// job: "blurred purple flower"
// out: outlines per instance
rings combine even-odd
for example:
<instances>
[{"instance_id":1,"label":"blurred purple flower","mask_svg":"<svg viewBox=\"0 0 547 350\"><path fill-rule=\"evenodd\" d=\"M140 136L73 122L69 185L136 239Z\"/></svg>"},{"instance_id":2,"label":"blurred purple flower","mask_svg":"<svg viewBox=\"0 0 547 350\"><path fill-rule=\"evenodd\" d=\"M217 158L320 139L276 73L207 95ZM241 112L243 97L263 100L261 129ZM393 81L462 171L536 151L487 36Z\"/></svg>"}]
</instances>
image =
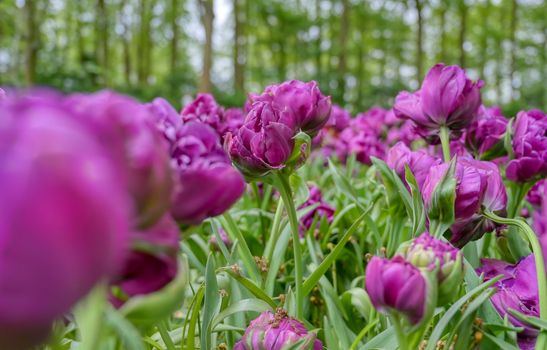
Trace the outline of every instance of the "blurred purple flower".
<instances>
[{"instance_id":1,"label":"blurred purple flower","mask_svg":"<svg viewBox=\"0 0 547 350\"><path fill-rule=\"evenodd\" d=\"M419 269L399 256L389 260L374 256L367 265L366 272L366 279L365 288L369 296L372 303L377 310L384 313L391 309L397 310L400 314L405 315L412 324L416 324L420 322L426 313L427 297L427 283L425 278L422 274Z\"/></svg>"},{"instance_id":2,"label":"blurred purple flower","mask_svg":"<svg viewBox=\"0 0 547 350\"><path fill-rule=\"evenodd\" d=\"M386 153L385 146L382 141L374 132L361 129L353 126L347 128L340 134L335 146L336 152L339 158L344 162L345 162L348 156L355 153L357 161L367 165L372 164L370 156L373 156L380 159L384 158Z\"/></svg>"},{"instance_id":3,"label":"blurred purple flower","mask_svg":"<svg viewBox=\"0 0 547 350\"><path fill-rule=\"evenodd\" d=\"M229 249L230 249L233 243L225 231L221 228L219 228L218 232L221 239L225 246ZM209 239L209 244L212 246L213 250L218 251L220 250L219 245L217 241L216 235L212 234L211 235Z\"/></svg>"},{"instance_id":4,"label":"blurred purple flower","mask_svg":"<svg viewBox=\"0 0 547 350\"><path fill-rule=\"evenodd\" d=\"M187 224L198 224L208 217L220 215L230 207L243 193L245 189L245 183L241 174L232 166L229 158L221 147L218 134L207 125L196 121L184 124L177 132L177 141L173 144L171 152L172 162L176 172L177 184L174 203L170 212L177 221Z\"/></svg>"},{"instance_id":5,"label":"blurred purple flower","mask_svg":"<svg viewBox=\"0 0 547 350\"><path fill-rule=\"evenodd\" d=\"M363 113L359 113L356 118L351 122L359 128L367 131L371 131L377 135L381 135L386 128L385 119L388 111L380 107L373 107Z\"/></svg>"},{"instance_id":6,"label":"blurred purple flower","mask_svg":"<svg viewBox=\"0 0 547 350\"><path fill-rule=\"evenodd\" d=\"M322 196L320 189L316 186L310 186L309 191L309 198L297 209L302 209L317 204L317 207L305 214L300 220L299 235L303 238L308 230L310 229L316 216L318 217L318 226L323 217L330 224L332 222L335 210L327 203L323 201Z\"/></svg>"},{"instance_id":7,"label":"blurred purple flower","mask_svg":"<svg viewBox=\"0 0 547 350\"><path fill-rule=\"evenodd\" d=\"M253 98L253 101L258 101L270 103L273 109L282 112L286 110L292 113L295 119L295 125L304 132L308 134L312 137L316 135L327 122L331 112L331 98L323 95L315 81L305 82L297 80L291 80L280 84L276 84L268 86L262 95Z\"/></svg>"},{"instance_id":8,"label":"blurred purple flower","mask_svg":"<svg viewBox=\"0 0 547 350\"><path fill-rule=\"evenodd\" d=\"M509 180L521 182L529 181L538 176L547 176L547 115L543 112L539 110L531 110L527 112L523 111L518 113L513 126L513 133L512 146L514 157L509 163L506 170L506 175Z\"/></svg>"},{"instance_id":9,"label":"blurred purple flower","mask_svg":"<svg viewBox=\"0 0 547 350\"><path fill-rule=\"evenodd\" d=\"M176 135L177 131L182 125L182 119L178 113L165 99L161 98L155 98L151 103L147 104L147 107L152 114L154 116L157 128L162 132L166 140L171 144L176 140Z\"/></svg>"},{"instance_id":10,"label":"blurred purple flower","mask_svg":"<svg viewBox=\"0 0 547 350\"><path fill-rule=\"evenodd\" d=\"M409 146L411 145L413 141L420 139L421 137L415 130L415 126L413 122L409 120L404 120L399 126L395 125L389 128L386 137L386 145L393 145L400 141Z\"/></svg>"},{"instance_id":11,"label":"blurred purple flower","mask_svg":"<svg viewBox=\"0 0 547 350\"><path fill-rule=\"evenodd\" d=\"M244 111L240 108L230 108L225 110L223 117L223 130L222 135L223 139L227 132L235 134L239 128L243 125L245 117Z\"/></svg>"},{"instance_id":12,"label":"blurred purple flower","mask_svg":"<svg viewBox=\"0 0 547 350\"><path fill-rule=\"evenodd\" d=\"M119 307L129 299L135 296L150 294L161 289L173 280L177 273L177 254L179 250L179 229L175 221L168 214L163 217L153 226L145 230L133 233L132 238L134 248L124 262L122 271L112 282L115 292L110 294L110 301L115 307Z\"/></svg>"},{"instance_id":13,"label":"blurred purple flower","mask_svg":"<svg viewBox=\"0 0 547 350\"><path fill-rule=\"evenodd\" d=\"M333 105L331 113L329 118L325 126L326 128L333 129L339 132L343 131L344 129L350 125L351 119L351 115L348 111L341 107L337 105Z\"/></svg>"},{"instance_id":14,"label":"blurred purple flower","mask_svg":"<svg viewBox=\"0 0 547 350\"><path fill-rule=\"evenodd\" d=\"M111 154L101 143L103 135L93 131L65 105L64 98L51 93L30 93L23 96L5 99L0 108L0 191L2 198L0 202L0 311L0 349L29 348L42 340L47 335L51 322L65 313L100 280L115 273L126 251L130 223L132 219L131 200L126 190L123 177Z\"/></svg>"},{"instance_id":15,"label":"blurred purple flower","mask_svg":"<svg viewBox=\"0 0 547 350\"><path fill-rule=\"evenodd\" d=\"M536 207L540 207L542 203L542 200L544 196L544 192L547 187L547 179L542 179L537 182L529 191L526 197L529 203Z\"/></svg>"},{"instance_id":16,"label":"blurred purple flower","mask_svg":"<svg viewBox=\"0 0 547 350\"><path fill-rule=\"evenodd\" d=\"M523 322L507 312L508 309L513 309L526 315L535 317L539 317L539 304L538 289L535 263L533 255L530 255L520 261L516 265L512 265L493 259L481 259L482 265L477 271L479 274L484 272L486 281L500 274L504 276L501 280L494 284L498 291L492 296L491 300L495 308L502 317L507 317L514 326L525 328L518 335L518 339L522 349L528 349L527 344L531 344L533 349L534 340L538 334L538 330Z\"/></svg>"},{"instance_id":17,"label":"blurred purple flower","mask_svg":"<svg viewBox=\"0 0 547 350\"><path fill-rule=\"evenodd\" d=\"M218 132L219 136L223 134L223 128L222 121L224 112L222 107L218 105L216 101L212 95L207 93L199 93L193 101L182 109L181 116L184 123L192 121L198 121L208 125Z\"/></svg>"},{"instance_id":18,"label":"blurred purple flower","mask_svg":"<svg viewBox=\"0 0 547 350\"><path fill-rule=\"evenodd\" d=\"M93 122L101 134L101 141L105 143L116 156L119 164L124 166L130 193L134 196L136 209L138 213L137 224L141 227L151 226L170 208L173 183L173 175L169 162L168 144L157 130L155 116L144 106L131 98L109 91L102 91L91 95L77 94L68 97L66 104L83 117Z\"/></svg>"},{"instance_id":19,"label":"blurred purple flower","mask_svg":"<svg viewBox=\"0 0 547 350\"><path fill-rule=\"evenodd\" d=\"M508 120L502 115L499 107L492 107L488 108L481 105L478 112L477 117L466 130L466 144L478 155L482 154L489 150L497 144L502 141L504 135L507 128Z\"/></svg>"},{"instance_id":20,"label":"blurred purple flower","mask_svg":"<svg viewBox=\"0 0 547 350\"><path fill-rule=\"evenodd\" d=\"M291 346L305 339L303 344L298 347L298 349L305 350L319 350L323 349L321 341L317 339L315 333L309 333L301 322L288 316L286 311L282 309L278 309L275 314L269 311L263 312L254 320L249 325L240 341L234 345L234 350L282 350Z\"/></svg>"},{"instance_id":21,"label":"blurred purple flower","mask_svg":"<svg viewBox=\"0 0 547 350\"><path fill-rule=\"evenodd\" d=\"M388 166L394 170L405 183L405 163L410 169L415 177L420 189L421 189L428 174L431 167L441 164L443 162L438 158L429 155L423 150L411 151L403 142L399 142L389 150L386 157L386 162Z\"/></svg>"},{"instance_id":22,"label":"blurred purple flower","mask_svg":"<svg viewBox=\"0 0 547 350\"><path fill-rule=\"evenodd\" d=\"M414 93L402 92L396 97L394 111L399 118L411 119L415 122L422 135L430 142L438 142L438 133L441 126L447 126L452 132L453 137L458 138L461 130L468 126L474 119L481 103L480 90L483 84L482 80L474 83L467 77L464 70L457 66L446 66L442 64L434 65L426 76L419 91Z\"/></svg>"}]
</instances>

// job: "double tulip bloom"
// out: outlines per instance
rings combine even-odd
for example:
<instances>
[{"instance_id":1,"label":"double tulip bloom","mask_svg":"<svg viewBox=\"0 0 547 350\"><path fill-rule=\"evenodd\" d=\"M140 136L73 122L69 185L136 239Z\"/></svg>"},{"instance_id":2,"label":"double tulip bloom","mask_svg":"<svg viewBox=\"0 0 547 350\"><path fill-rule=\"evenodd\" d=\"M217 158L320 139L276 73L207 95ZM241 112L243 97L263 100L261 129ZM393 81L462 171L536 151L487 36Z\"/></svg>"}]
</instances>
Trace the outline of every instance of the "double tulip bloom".
<instances>
[{"instance_id":1,"label":"double tulip bloom","mask_svg":"<svg viewBox=\"0 0 547 350\"><path fill-rule=\"evenodd\" d=\"M259 177L272 171L285 168L295 148L295 142L294 137L301 131L313 138L326 123L329 117L331 106L330 97L323 96L315 82L303 82L294 80L277 85L268 86L262 95L252 96L252 104L241 128L233 135L228 133L225 140L225 147L236 165L244 174L250 177ZM301 153L306 153L304 149L296 150ZM301 163L304 159L296 159L297 163ZM310 147L302 143L301 147Z\"/></svg>"},{"instance_id":2,"label":"double tulip bloom","mask_svg":"<svg viewBox=\"0 0 547 350\"><path fill-rule=\"evenodd\" d=\"M246 184L241 174L232 166L228 156L221 146L219 134L207 124L194 120L183 123L177 113L165 100L157 99L148 105L149 110L153 112L156 119L156 127L163 132L164 138L168 141L171 166L175 174L175 185L171 210L171 214L176 221L186 224L198 224L208 217L219 215L228 209L243 193ZM207 183L206 187L201 185Z\"/></svg>"},{"instance_id":3,"label":"double tulip bloom","mask_svg":"<svg viewBox=\"0 0 547 350\"><path fill-rule=\"evenodd\" d=\"M462 130L468 126L474 119L481 104L480 89L483 85L483 81L472 82L466 75L464 70L457 66L446 66L442 64L437 64L429 71L424 80L421 87L417 92L411 93L405 91L398 94L395 100L394 111L399 118L410 119L416 124L418 132L430 142L436 144L439 140L439 131L441 127L447 127L451 132L453 138L458 138Z\"/></svg>"},{"instance_id":4,"label":"double tulip bloom","mask_svg":"<svg viewBox=\"0 0 547 350\"><path fill-rule=\"evenodd\" d=\"M214 129L220 135L222 135L224 130L223 121L223 108L219 106L214 98L211 94L203 93L199 93L194 100L183 108L180 114L183 122L186 123L192 121L198 121L208 125Z\"/></svg>"},{"instance_id":5,"label":"double tulip bloom","mask_svg":"<svg viewBox=\"0 0 547 350\"><path fill-rule=\"evenodd\" d=\"M533 180L538 177L547 176L547 115L543 112L539 110L531 110L527 112L523 111L518 113L513 126L513 132L512 147L514 158L509 163L506 170L506 175L509 180L521 182L525 182Z\"/></svg>"},{"instance_id":6,"label":"double tulip bloom","mask_svg":"<svg viewBox=\"0 0 547 350\"><path fill-rule=\"evenodd\" d=\"M535 339L538 333L537 329L522 321L507 312L510 308L529 316L539 317L539 299L536 272L535 260L533 255L529 255L514 265L501 261L492 259L481 259L482 265L476 272L484 274L486 281L500 274L505 276L495 284L497 291L492 297L491 300L495 308L502 317L506 317L514 326L523 328L522 332L518 333L518 339L520 348L525 350L534 349Z\"/></svg>"},{"instance_id":7,"label":"double tulip bloom","mask_svg":"<svg viewBox=\"0 0 547 350\"><path fill-rule=\"evenodd\" d=\"M466 130L466 145L476 154L480 156L497 145L503 143L503 138L507 129L508 121L501 113L500 107L491 107L489 108L482 106L479 109L477 117Z\"/></svg>"},{"instance_id":8,"label":"double tulip bloom","mask_svg":"<svg viewBox=\"0 0 547 350\"><path fill-rule=\"evenodd\" d=\"M117 156L103 144L104 135L86 123L67 104L65 98L51 93L34 93L26 96L6 98L0 105L0 192L2 196L0 203L0 311L0 349L28 348L41 340L48 333L51 322L65 313L99 281L115 273L125 254L133 215L132 197L127 190L125 174L117 162Z\"/></svg>"},{"instance_id":9,"label":"double tulip bloom","mask_svg":"<svg viewBox=\"0 0 547 350\"><path fill-rule=\"evenodd\" d=\"M387 165L395 171L401 179L405 180L405 165L407 165L412 172L420 189L421 189L430 170L434 166L441 165L441 160L428 154L426 151L422 150L412 151L402 142L398 142L388 151L386 159Z\"/></svg>"},{"instance_id":10,"label":"double tulip bloom","mask_svg":"<svg viewBox=\"0 0 547 350\"><path fill-rule=\"evenodd\" d=\"M468 241L479 239L486 232L493 230L495 226L480 215L482 209L503 214L507 203L507 196L503 180L496 165L491 162L475 160L471 158L459 158L455 167L454 178L456 182L455 193L455 204L454 208L455 222L452 229L451 243L458 247L465 245ZM448 174L450 166L447 162L431 168L422 188L422 194L426 209L431 208L432 198L437 187Z\"/></svg>"},{"instance_id":11,"label":"double tulip bloom","mask_svg":"<svg viewBox=\"0 0 547 350\"><path fill-rule=\"evenodd\" d=\"M298 350L319 350L323 349L321 341L317 339L315 333L309 333L301 322L288 316L285 310L279 309L274 313L267 311L264 312L251 322L240 341L234 345L234 350L281 350L290 348L296 344L299 344Z\"/></svg>"}]
</instances>

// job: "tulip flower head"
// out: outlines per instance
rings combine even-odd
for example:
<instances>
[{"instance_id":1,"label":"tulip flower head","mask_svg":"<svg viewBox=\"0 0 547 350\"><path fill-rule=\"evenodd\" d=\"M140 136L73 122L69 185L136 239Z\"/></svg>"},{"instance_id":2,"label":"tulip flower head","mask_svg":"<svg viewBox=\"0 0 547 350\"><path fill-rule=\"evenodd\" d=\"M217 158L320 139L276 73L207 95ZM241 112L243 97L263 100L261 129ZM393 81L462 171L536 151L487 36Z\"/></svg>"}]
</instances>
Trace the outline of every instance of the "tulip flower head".
<instances>
[{"instance_id":1,"label":"tulip flower head","mask_svg":"<svg viewBox=\"0 0 547 350\"><path fill-rule=\"evenodd\" d=\"M183 108L180 114L183 122L186 123L192 121L198 121L208 125L214 129L219 135L223 135L223 128L222 121L224 112L222 107L218 105L212 94L200 93L196 97L192 102Z\"/></svg>"},{"instance_id":2,"label":"tulip flower head","mask_svg":"<svg viewBox=\"0 0 547 350\"><path fill-rule=\"evenodd\" d=\"M395 170L401 179L405 180L405 164L409 167L413 174L419 187L421 188L431 168L442 163L440 159L429 155L426 151L422 150L412 151L402 142L399 142L391 148L387 153L386 162L389 167Z\"/></svg>"},{"instance_id":3,"label":"tulip flower head","mask_svg":"<svg viewBox=\"0 0 547 350\"><path fill-rule=\"evenodd\" d=\"M515 157L509 163L506 170L506 175L509 180L521 182L527 182L539 177L547 176L547 115L543 112L539 110L531 110L527 112L523 111L518 113L513 125L513 130L512 149Z\"/></svg>"},{"instance_id":4,"label":"tulip flower head","mask_svg":"<svg viewBox=\"0 0 547 350\"><path fill-rule=\"evenodd\" d=\"M305 233L310 229L316 217L320 218L319 219L318 224L323 217L329 224L332 222L335 210L327 203L323 201L322 196L320 189L316 186L310 186L310 193L308 199L298 208L300 209L317 204L317 206L302 217L300 221L299 233L300 237L304 237Z\"/></svg>"},{"instance_id":5,"label":"tulip flower head","mask_svg":"<svg viewBox=\"0 0 547 350\"><path fill-rule=\"evenodd\" d=\"M495 146L503 143L502 140L507 128L508 120L502 115L499 107L491 107L489 108L482 106L479 109L477 116L466 130L466 143L476 154L480 155L491 149Z\"/></svg>"},{"instance_id":6,"label":"tulip flower head","mask_svg":"<svg viewBox=\"0 0 547 350\"><path fill-rule=\"evenodd\" d=\"M437 64L428 72L419 91L414 93L402 92L396 97L394 111L399 118L410 119L415 123L420 134L432 143L437 143L439 139L439 132L441 127L447 127L451 132L453 138L459 138L462 130L472 123L481 104L480 89L483 85L483 81L472 82L466 75L464 70L457 66L446 66L442 64Z\"/></svg>"},{"instance_id":7,"label":"tulip flower head","mask_svg":"<svg viewBox=\"0 0 547 350\"><path fill-rule=\"evenodd\" d=\"M275 314L269 311L265 311L252 321L239 342L235 344L234 350L256 350L260 349L267 350L283 350L300 343L299 350L321 350L323 347L321 341L317 339L315 333L309 333L301 322L288 316L286 311L282 309L277 309Z\"/></svg>"}]
</instances>

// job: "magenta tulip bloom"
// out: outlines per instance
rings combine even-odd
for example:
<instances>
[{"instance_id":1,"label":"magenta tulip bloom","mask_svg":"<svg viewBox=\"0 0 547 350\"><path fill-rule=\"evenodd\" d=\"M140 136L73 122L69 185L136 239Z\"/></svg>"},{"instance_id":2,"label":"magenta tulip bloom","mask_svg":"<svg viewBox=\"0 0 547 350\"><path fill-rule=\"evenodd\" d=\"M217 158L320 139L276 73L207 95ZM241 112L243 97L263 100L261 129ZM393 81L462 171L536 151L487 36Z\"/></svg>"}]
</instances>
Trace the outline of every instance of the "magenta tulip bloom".
<instances>
[{"instance_id":1,"label":"magenta tulip bloom","mask_svg":"<svg viewBox=\"0 0 547 350\"><path fill-rule=\"evenodd\" d=\"M489 150L497 144L501 142L507 128L508 120L502 115L499 107L493 107L487 108L482 105L479 109L477 117L471 124L466 131L466 144L477 154L482 154Z\"/></svg>"},{"instance_id":2,"label":"magenta tulip bloom","mask_svg":"<svg viewBox=\"0 0 547 350\"><path fill-rule=\"evenodd\" d=\"M457 247L461 247L468 242L480 238L483 234L497 228L494 224L484 219L480 214L481 207L487 210L503 214L507 203L507 196L503 180L496 165L492 162L480 161L469 158L462 158L457 161L454 177L455 175L456 182L455 217L456 220L452 228L451 243ZM450 164L444 163L431 169L424 183L422 194L426 208L431 205L431 197L436 186L447 173Z\"/></svg>"},{"instance_id":3,"label":"magenta tulip bloom","mask_svg":"<svg viewBox=\"0 0 547 350\"><path fill-rule=\"evenodd\" d=\"M440 159L429 155L423 150L411 151L403 142L399 142L388 151L386 159L387 165L395 171L404 182L405 176L405 165L408 165L413 174L420 189L421 189L426 178L431 168L442 163Z\"/></svg>"},{"instance_id":4,"label":"magenta tulip bloom","mask_svg":"<svg viewBox=\"0 0 547 350\"><path fill-rule=\"evenodd\" d=\"M518 113L513 126L513 136L512 145L514 157L509 163L506 170L506 177L512 181L527 182L539 176L547 176L547 115L539 110L531 110L527 112L523 111Z\"/></svg>"},{"instance_id":5,"label":"magenta tulip bloom","mask_svg":"<svg viewBox=\"0 0 547 350\"><path fill-rule=\"evenodd\" d=\"M371 156L382 159L384 158L386 153L385 146L376 134L372 131L363 130L353 126L345 129L339 136L335 145L336 152L339 158L344 162L345 162L348 156L355 153L357 161L367 165L372 165Z\"/></svg>"},{"instance_id":6,"label":"magenta tulip bloom","mask_svg":"<svg viewBox=\"0 0 547 350\"><path fill-rule=\"evenodd\" d=\"M173 174L169 162L168 145L156 128L154 115L144 106L131 98L108 91L103 91L98 93L89 95L73 95L68 98L67 104L80 114L82 118L88 119L95 124L101 134L101 139L117 157L119 164L124 167L127 178L130 193L134 196L136 209L138 213L137 224L141 227L146 227L155 223L170 207L173 184Z\"/></svg>"},{"instance_id":7,"label":"magenta tulip bloom","mask_svg":"<svg viewBox=\"0 0 547 350\"><path fill-rule=\"evenodd\" d=\"M223 128L222 121L224 112L222 107L218 105L212 94L203 93L199 93L193 101L182 109L181 116L184 123L192 121L198 121L208 125L214 129L221 136L223 132Z\"/></svg>"},{"instance_id":8,"label":"magenta tulip bloom","mask_svg":"<svg viewBox=\"0 0 547 350\"><path fill-rule=\"evenodd\" d=\"M335 210L327 203L322 199L322 195L320 189L316 186L311 186L309 190L309 197L299 208L299 209L318 204L315 208L304 215L300 220L299 235L303 238L308 230L310 229L316 217L317 217L317 226L323 218L330 224L332 222Z\"/></svg>"},{"instance_id":9,"label":"magenta tulip bloom","mask_svg":"<svg viewBox=\"0 0 547 350\"><path fill-rule=\"evenodd\" d=\"M168 142L171 145L176 139L177 130L182 126L182 119L178 113L165 99L161 98L155 98L151 103L147 104L147 108L154 117L155 122L157 127L163 134L165 138Z\"/></svg>"},{"instance_id":10,"label":"magenta tulip bloom","mask_svg":"<svg viewBox=\"0 0 547 350\"><path fill-rule=\"evenodd\" d=\"M351 119L351 115L348 111L341 107L337 105L333 105L331 113L327 123L325 126L326 128L333 129L339 132L343 131L347 127L350 125Z\"/></svg>"},{"instance_id":11,"label":"magenta tulip bloom","mask_svg":"<svg viewBox=\"0 0 547 350\"><path fill-rule=\"evenodd\" d=\"M222 135L223 137L229 132L233 134L237 133L237 130L243 125L245 117L244 111L240 108L230 108L225 110L223 117L223 131Z\"/></svg>"},{"instance_id":12,"label":"magenta tulip bloom","mask_svg":"<svg viewBox=\"0 0 547 350\"><path fill-rule=\"evenodd\" d=\"M513 309L529 316L539 317L539 301L535 262L533 254L519 261L516 265L512 265L492 259L481 259L482 265L477 271L479 273L485 273L485 281L500 274L504 276L500 281L496 282L495 286L498 291L492 296L491 300L495 308L502 317L507 317L514 326L525 328L518 335L519 344L522 349L533 349L538 330L520 320L508 313L507 309Z\"/></svg>"},{"instance_id":13,"label":"magenta tulip bloom","mask_svg":"<svg viewBox=\"0 0 547 350\"><path fill-rule=\"evenodd\" d=\"M280 84L276 84L268 86L262 95L253 98L253 101L258 101L270 103L273 109L280 111L287 110L293 114L296 126L312 137L319 132L328 121L331 111L331 98L323 96L316 82L312 81L306 83L298 80L292 80Z\"/></svg>"},{"instance_id":14,"label":"magenta tulip bloom","mask_svg":"<svg viewBox=\"0 0 547 350\"><path fill-rule=\"evenodd\" d=\"M366 272L366 279L365 288L369 296L372 303L377 310L385 313L392 309L407 317L412 324L418 324L422 319L426 313L427 295L427 283L425 278L422 274L419 269L399 256L390 260L381 258L374 256L367 265Z\"/></svg>"},{"instance_id":15,"label":"magenta tulip bloom","mask_svg":"<svg viewBox=\"0 0 547 350\"><path fill-rule=\"evenodd\" d=\"M409 120L405 120L403 123L398 126L392 126L388 131L386 137L386 144L393 145L400 141L409 146L411 145L413 141L420 139L421 137L415 130L416 128L413 122Z\"/></svg>"},{"instance_id":16,"label":"magenta tulip bloom","mask_svg":"<svg viewBox=\"0 0 547 350\"><path fill-rule=\"evenodd\" d=\"M353 121L352 121L354 125L358 125L358 128L381 135L386 127L385 119L388 111L380 107L373 107L365 112L359 113Z\"/></svg>"},{"instance_id":17,"label":"magenta tulip bloom","mask_svg":"<svg viewBox=\"0 0 547 350\"><path fill-rule=\"evenodd\" d=\"M234 135L228 134L225 142L225 146L236 166L245 174L249 176L261 176L275 170L284 168L294 148L294 142L293 138L297 132L296 121L292 112L288 108L277 109L274 104L262 102L255 102L251 110L247 116L242 127Z\"/></svg>"},{"instance_id":18,"label":"magenta tulip bloom","mask_svg":"<svg viewBox=\"0 0 547 350\"><path fill-rule=\"evenodd\" d=\"M285 310L279 308L274 315L271 311L265 311L252 321L239 342L235 344L234 350L283 350L303 340L303 344L297 348L303 350L319 350L323 349L321 341L317 339L315 333L309 333L302 323L295 319L288 316Z\"/></svg>"},{"instance_id":19,"label":"magenta tulip bloom","mask_svg":"<svg viewBox=\"0 0 547 350\"><path fill-rule=\"evenodd\" d=\"M413 94L402 92L397 96L394 107L395 113L402 118L411 119L419 128L425 137L434 142L437 138L440 127L445 126L454 132L454 137L459 137L459 132L470 124L475 117L481 104L480 89L483 84L482 80L474 83L467 77L464 70L457 66L446 66L442 64L438 64L431 68L423 82L420 91Z\"/></svg>"},{"instance_id":20,"label":"magenta tulip bloom","mask_svg":"<svg viewBox=\"0 0 547 350\"><path fill-rule=\"evenodd\" d=\"M529 191L526 198L530 204L531 204L536 207L540 207L542 203L543 198L545 189L547 189L547 179L542 179L537 182Z\"/></svg>"},{"instance_id":21,"label":"magenta tulip bloom","mask_svg":"<svg viewBox=\"0 0 547 350\"><path fill-rule=\"evenodd\" d=\"M177 183L174 202L171 211L174 218L181 223L190 224L198 224L208 217L220 215L239 199L245 189L245 183L243 177L231 164L227 155L221 147L218 134L209 126L199 122L188 122L177 131L177 141L173 144L171 153L172 161L176 174Z\"/></svg>"},{"instance_id":22,"label":"magenta tulip bloom","mask_svg":"<svg viewBox=\"0 0 547 350\"><path fill-rule=\"evenodd\" d=\"M101 145L102 135L93 132L64 105L63 98L52 93L34 94L15 98L7 98L0 107L0 237L0 345L1 349L15 349L28 348L40 341L47 334L51 322L65 313L99 281L115 273L126 250L130 223L132 219L131 200L118 167L110 153Z\"/></svg>"},{"instance_id":23,"label":"magenta tulip bloom","mask_svg":"<svg viewBox=\"0 0 547 350\"><path fill-rule=\"evenodd\" d=\"M123 269L119 275L113 280L114 291L111 295L110 300L114 306L119 307L130 298L136 296L149 294L160 290L174 279L177 273L177 254L179 250L179 229L175 221L168 214L163 217L153 226L143 231L134 232L131 238L135 247L126 259L123 265ZM146 247L146 249L138 248L140 247Z\"/></svg>"}]
</instances>

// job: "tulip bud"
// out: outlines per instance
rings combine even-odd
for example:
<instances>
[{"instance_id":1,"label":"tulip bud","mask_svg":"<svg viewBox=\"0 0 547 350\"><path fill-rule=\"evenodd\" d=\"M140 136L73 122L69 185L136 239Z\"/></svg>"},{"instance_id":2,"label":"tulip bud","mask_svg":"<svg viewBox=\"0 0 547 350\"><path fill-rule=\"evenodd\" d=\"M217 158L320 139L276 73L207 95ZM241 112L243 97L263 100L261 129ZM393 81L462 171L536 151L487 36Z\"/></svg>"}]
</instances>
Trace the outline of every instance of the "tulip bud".
<instances>
[{"instance_id":1,"label":"tulip bud","mask_svg":"<svg viewBox=\"0 0 547 350\"><path fill-rule=\"evenodd\" d=\"M398 117L409 119L415 122L422 135L432 143L437 143L440 127L445 126L451 130L453 137L458 138L462 130L472 122L476 115L481 102L480 89L483 85L482 80L474 83L467 77L464 70L457 66L446 66L442 64L436 64L427 74L419 91L414 94L403 92L398 95L395 102L394 109Z\"/></svg>"},{"instance_id":2,"label":"tulip bud","mask_svg":"<svg viewBox=\"0 0 547 350\"><path fill-rule=\"evenodd\" d=\"M296 344L301 344L295 349L302 350L321 350L323 347L321 341L317 339L315 333L309 333L301 322L288 316L286 311L282 309L278 309L275 314L269 311L265 311L252 321L239 342L235 344L234 350L281 350L291 348Z\"/></svg>"},{"instance_id":3,"label":"tulip bud","mask_svg":"<svg viewBox=\"0 0 547 350\"><path fill-rule=\"evenodd\" d=\"M7 99L0 105L0 192L2 197L0 207L0 349L29 348L39 342L47 335L51 322L65 313L99 281L115 273L126 249L131 215L131 202L115 159L101 143L102 134L91 131L65 104L63 98L51 93L33 94Z\"/></svg>"},{"instance_id":4,"label":"tulip bud","mask_svg":"<svg viewBox=\"0 0 547 350\"><path fill-rule=\"evenodd\" d=\"M198 224L208 217L220 215L239 199L245 189L245 183L243 177L236 169L232 167L229 158L222 148L218 134L211 127L199 122L188 122L178 130L176 142L172 146L171 156L176 175L177 183L173 205L170 212L177 221L187 224Z\"/></svg>"},{"instance_id":5,"label":"tulip bud","mask_svg":"<svg viewBox=\"0 0 547 350\"><path fill-rule=\"evenodd\" d=\"M436 286L429 282L427 277L416 267L400 256L397 256L391 260L380 258L376 256L372 258L367 266L365 288L374 307L379 311L385 313L394 311L404 316L413 325L418 325L423 321L429 319L431 313L437 302L437 293Z\"/></svg>"},{"instance_id":6,"label":"tulip bud","mask_svg":"<svg viewBox=\"0 0 547 350\"><path fill-rule=\"evenodd\" d=\"M514 158L509 163L506 170L506 175L509 180L521 182L526 182L532 180L537 177L547 176L547 115L539 110L531 110L527 112L523 111L518 113L513 126L513 132L512 147Z\"/></svg>"},{"instance_id":7,"label":"tulip bud","mask_svg":"<svg viewBox=\"0 0 547 350\"><path fill-rule=\"evenodd\" d=\"M426 268L432 271L437 268L437 278L439 285L439 305L442 305L451 300L458 291L463 281L463 262L462 253L456 248L449 243L434 238L427 231L413 240L404 253L407 261L420 268Z\"/></svg>"}]
</instances>

